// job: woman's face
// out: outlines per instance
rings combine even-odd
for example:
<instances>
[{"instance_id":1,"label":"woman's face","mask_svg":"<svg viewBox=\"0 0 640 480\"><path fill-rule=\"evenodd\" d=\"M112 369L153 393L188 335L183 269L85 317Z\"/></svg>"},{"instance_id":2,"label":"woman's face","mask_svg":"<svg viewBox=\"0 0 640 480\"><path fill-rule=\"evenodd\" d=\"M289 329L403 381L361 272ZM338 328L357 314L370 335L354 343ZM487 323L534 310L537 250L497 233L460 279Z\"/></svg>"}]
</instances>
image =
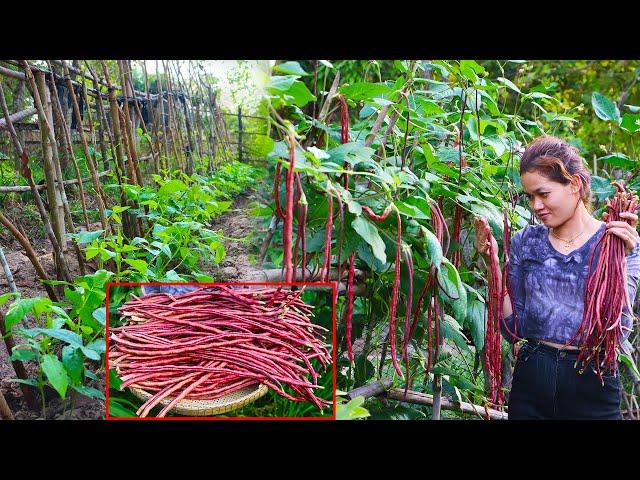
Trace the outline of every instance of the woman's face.
<instances>
[{"instance_id":1,"label":"woman's face","mask_svg":"<svg viewBox=\"0 0 640 480\"><path fill-rule=\"evenodd\" d=\"M557 227L563 224L572 217L575 212L577 203L579 200L579 188L573 184L563 185L534 171L521 174L521 182L524 190L529 200L532 210L538 219L546 226L552 228Z\"/></svg>"}]
</instances>

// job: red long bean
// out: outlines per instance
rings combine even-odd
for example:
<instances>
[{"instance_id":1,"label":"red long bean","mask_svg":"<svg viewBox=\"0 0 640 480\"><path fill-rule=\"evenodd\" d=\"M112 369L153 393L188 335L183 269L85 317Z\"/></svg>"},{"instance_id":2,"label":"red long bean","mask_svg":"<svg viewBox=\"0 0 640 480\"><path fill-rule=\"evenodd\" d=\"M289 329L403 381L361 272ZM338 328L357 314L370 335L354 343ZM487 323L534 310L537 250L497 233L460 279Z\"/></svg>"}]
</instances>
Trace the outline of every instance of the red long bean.
<instances>
[{"instance_id":1,"label":"red long bean","mask_svg":"<svg viewBox=\"0 0 640 480\"><path fill-rule=\"evenodd\" d=\"M322 332L327 329L314 325L308 318L312 308L301 300L302 291L292 292L277 288L234 289L226 286L202 288L180 295L154 294L127 302L119 311L125 315L139 317L144 321L110 329L110 364L118 371L124 386L139 387L153 395L138 409L139 416L145 416L164 399L172 396L169 403L157 416L163 416L182 398L213 399L253 384L262 383L286 398L299 401L309 401L320 408L329 405L328 401L317 397L314 392L319 376L310 360L316 359L324 369L331 361ZM289 387L296 395L285 392L284 386Z\"/></svg>"},{"instance_id":2,"label":"red long bean","mask_svg":"<svg viewBox=\"0 0 640 480\"><path fill-rule=\"evenodd\" d=\"M630 311L632 307L626 285L627 279L625 245L623 240L607 231L593 247L589 259L589 271L585 289L583 317L580 325L568 344L572 344L577 340L581 348L576 364L581 364L580 373L583 373L594 360L596 373L604 386L603 374L607 372L617 374L617 350L623 334L621 318L625 305ZM624 212L635 212L638 207L638 198L632 191L626 191L622 183L614 182L617 191L613 198L606 201L608 221L626 221L619 215ZM599 248L598 258L594 268L593 262Z\"/></svg>"}]
</instances>

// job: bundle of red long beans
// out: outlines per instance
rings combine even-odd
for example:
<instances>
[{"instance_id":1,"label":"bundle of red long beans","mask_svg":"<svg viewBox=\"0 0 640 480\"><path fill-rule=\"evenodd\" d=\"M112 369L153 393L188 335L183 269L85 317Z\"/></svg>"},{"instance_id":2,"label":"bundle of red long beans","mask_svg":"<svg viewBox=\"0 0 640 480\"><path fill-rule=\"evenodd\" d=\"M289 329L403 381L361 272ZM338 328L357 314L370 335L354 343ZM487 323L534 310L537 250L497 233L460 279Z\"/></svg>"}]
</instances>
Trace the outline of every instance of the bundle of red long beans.
<instances>
[{"instance_id":1,"label":"bundle of red long beans","mask_svg":"<svg viewBox=\"0 0 640 480\"><path fill-rule=\"evenodd\" d=\"M611 234L605 234L593 247L589 263L589 272L585 290L583 318L580 326L569 344L573 343L577 337L581 350L576 363L582 363L581 374L591 362L602 354L601 361L595 360L595 371L604 385L602 374L608 371L614 374L617 372L617 349L622 333L622 310L625 305L631 310L631 302L628 296L625 243L621 238ZM625 221L619 214L623 212L635 212L638 207L638 198L633 192L625 191L624 186L616 182L617 191L613 198L606 201L608 221ZM597 245L601 245L600 253L595 268L592 267Z\"/></svg>"},{"instance_id":2,"label":"bundle of red long beans","mask_svg":"<svg viewBox=\"0 0 640 480\"><path fill-rule=\"evenodd\" d=\"M502 385L501 364L502 360L501 349L501 338L500 327L503 322L503 302L506 292L505 284L507 272L503 272L503 282L499 281L500 268L497 255L494 251L493 238L490 228L488 238L490 263L488 267L490 271L487 296L487 319L485 331L485 341L484 346L487 372L488 372L490 388L490 398L492 403L500 405L504 403L504 398L502 390Z\"/></svg>"},{"instance_id":3,"label":"bundle of red long beans","mask_svg":"<svg viewBox=\"0 0 640 480\"><path fill-rule=\"evenodd\" d=\"M325 370L331 359L325 344L324 328L311 322L312 308L300 298L302 291L290 291L279 288L234 288L229 286L203 287L181 295L155 293L128 301L119 311L132 319L130 324L110 330L109 364L115 368L123 381L122 387L137 387L153 395L136 413L142 417L147 416L153 407L169 396L173 399L157 416L163 416L182 399L199 399L212 400L249 386L262 383L289 400L311 402L321 409L331 403L316 396L318 375L311 362L314 357ZM285 386L289 386L293 394L285 392Z\"/></svg>"}]
</instances>

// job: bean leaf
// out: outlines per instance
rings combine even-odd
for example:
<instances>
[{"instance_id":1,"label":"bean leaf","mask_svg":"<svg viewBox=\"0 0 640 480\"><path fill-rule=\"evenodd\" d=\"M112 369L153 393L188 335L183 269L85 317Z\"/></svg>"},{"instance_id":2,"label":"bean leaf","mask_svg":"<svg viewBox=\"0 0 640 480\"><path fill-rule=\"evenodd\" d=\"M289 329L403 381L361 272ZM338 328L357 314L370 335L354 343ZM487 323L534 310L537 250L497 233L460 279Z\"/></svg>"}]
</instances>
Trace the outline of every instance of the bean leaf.
<instances>
[{"instance_id":1,"label":"bean leaf","mask_svg":"<svg viewBox=\"0 0 640 480\"><path fill-rule=\"evenodd\" d=\"M59 394L61 398L65 398L68 385L68 379L66 371L63 364L58 359L55 355L48 354L43 357L42 370L50 383Z\"/></svg>"},{"instance_id":2,"label":"bean leaf","mask_svg":"<svg viewBox=\"0 0 640 480\"><path fill-rule=\"evenodd\" d=\"M351 224L353 228L372 248L374 255L383 265L387 260L384 243L378 232L377 228L363 217L361 216L355 219Z\"/></svg>"}]
</instances>

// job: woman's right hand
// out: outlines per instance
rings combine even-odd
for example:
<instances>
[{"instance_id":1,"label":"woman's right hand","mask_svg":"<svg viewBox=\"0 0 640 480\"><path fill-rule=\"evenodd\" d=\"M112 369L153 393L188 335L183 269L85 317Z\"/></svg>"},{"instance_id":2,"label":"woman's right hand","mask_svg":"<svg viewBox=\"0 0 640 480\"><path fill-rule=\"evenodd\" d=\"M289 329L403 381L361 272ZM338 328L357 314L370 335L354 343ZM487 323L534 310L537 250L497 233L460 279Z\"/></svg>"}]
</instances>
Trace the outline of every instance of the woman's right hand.
<instances>
[{"instance_id":1,"label":"woman's right hand","mask_svg":"<svg viewBox=\"0 0 640 480\"><path fill-rule=\"evenodd\" d=\"M494 255L498 256L498 245L496 240L493 236L490 228L486 219L482 217L475 217L474 222L474 226L476 231L475 246L476 249L485 260L488 260L490 256L490 252L489 239L491 239Z\"/></svg>"}]
</instances>

